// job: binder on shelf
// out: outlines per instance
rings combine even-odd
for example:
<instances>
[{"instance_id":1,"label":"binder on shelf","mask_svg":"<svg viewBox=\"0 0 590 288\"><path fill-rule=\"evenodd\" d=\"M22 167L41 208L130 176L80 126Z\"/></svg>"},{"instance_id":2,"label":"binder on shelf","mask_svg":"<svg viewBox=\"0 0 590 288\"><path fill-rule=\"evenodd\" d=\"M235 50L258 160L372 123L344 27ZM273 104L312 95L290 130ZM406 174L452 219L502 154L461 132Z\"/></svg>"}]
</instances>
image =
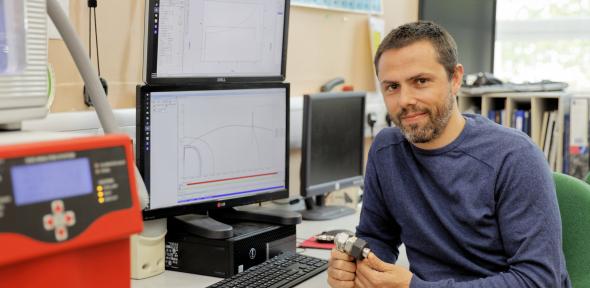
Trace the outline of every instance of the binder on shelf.
<instances>
[{"instance_id":1,"label":"binder on shelf","mask_svg":"<svg viewBox=\"0 0 590 288\"><path fill-rule=\"evenodd\" d=\"M545 138L543 148L544 154L547 160L550 161L550 153L551 145L555 145L555 143L552 143L553 136L553 132L556 121L556 112L554 111L550 111L548 120L547 128L545 132Z\"/></svg>"},{"instance_id":2,"label":"binder on shelf","mask_svg":"<svg viewBox=\"0 0 590 288\"><path fill-rule=\"evenodd\" d=\"M537 138L537 143L539 143L539 148L540 146L541 150L545 151L545 135L547 135L547 128L549 124L549 111L543 111L543 121L541 124L541 135L538 140Z\"/></svg>"},{"instance_id":3,"label":"binder on shelf","mask_svg":"<svg viewBox=\"0 0 590 288\"><path fill-rule=\"evenodd\" d=\"M523 130L530 138L532 134L531 129L531 121L530 112L531 111L527 110L525 111L524 112L524 130Z\"/></svg>"},{"instance_id":4,"label":"binder on shelf","mask_svg":"<svg viewBox=\"0 0 590 288\"><path fill-rule=\"evenodd\" d=\"M567 172L568 174L581 179L585 178L589 171L589 153L588 149L589 144L588 133L589 109L589 100L585 98L572 98L570 102L569 137L569 147L565 148L569 150Z\"/></svg>"},{"instance_id":5,"label":"binder on shelf","mask_svg":"<svg viewBox=\"0 0 590 288\"><path fill-rule=\"evenodd\" d=\"M559 145L558 141L560 133L561 133L560 128L558 124L558 111L555 110L555 111L550 112L555 115L554 116L554 120L553 127L551 135L551 141L549 162L550 166L553 171L559 171L557 164L561 155L560 153L557 153Z\"/></svg>"},{"instance_id":6,"label":"binder on shelf","mask_svg":"<svg viewBox=\"0 0 590 288\"><path fill-rule=\"evenodd\" d=\"M516 129L524 132L525 131L524 127L525 129L524 121L525 123L524 114L524 110L522 110L518 109L520 110L515 110L514 115L514 128L516 128Z\"/></svg>"}]
</instances>

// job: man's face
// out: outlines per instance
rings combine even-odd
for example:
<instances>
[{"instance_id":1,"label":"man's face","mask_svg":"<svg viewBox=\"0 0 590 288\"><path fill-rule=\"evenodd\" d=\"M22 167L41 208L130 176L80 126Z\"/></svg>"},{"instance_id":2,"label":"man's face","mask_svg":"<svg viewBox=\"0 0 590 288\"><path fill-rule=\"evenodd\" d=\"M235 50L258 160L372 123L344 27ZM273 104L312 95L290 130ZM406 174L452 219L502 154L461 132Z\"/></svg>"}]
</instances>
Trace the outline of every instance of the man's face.
<instances>
[{"instance_id":1,"label":"man's face","mask_svg":"<svg viewBox=\"0 0 590 288\"><path fill-rule=\"evenodd\" d=\"M413 143L426 143L439 137L446 127L455 105L454 95L460 84L454 76L451 82L444 68L438 61L438 56L430 41L419 41L405 47L397 49L390 49L383 53L378 63L378 77L381 84L381 88L388 111L395 125L400 128L407 140Z\"/></svg>"}]
</instances>

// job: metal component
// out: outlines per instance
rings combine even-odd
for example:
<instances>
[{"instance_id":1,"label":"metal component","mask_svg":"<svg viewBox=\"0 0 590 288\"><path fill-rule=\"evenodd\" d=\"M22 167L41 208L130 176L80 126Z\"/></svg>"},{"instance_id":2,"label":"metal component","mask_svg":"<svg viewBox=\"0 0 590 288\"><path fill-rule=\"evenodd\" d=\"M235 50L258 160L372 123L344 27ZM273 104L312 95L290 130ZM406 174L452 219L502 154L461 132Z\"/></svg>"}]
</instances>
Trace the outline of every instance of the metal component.
<instances>
[{"instance_id":1,"label":"metal component","mask_svg":"<svg viewBox=\"0 0 590 288\"><path fill-rule=\"evenodd\" d=\"M335 239L335 235L321 234L316 236L316 241L322 243L333 243Z\"/></svg>"},{"instance_id":2,"label":"metal component","mask_svg":"<svg viewBox=\"0 0 590 288\"><path fill-rule=\"evenodd\" d=\"M334 244L335 242L336 249L349 255L358 260L361 260L367 257L371 250L368 246L368 243L364 240L355 236L352 236L346 233L338 233L334 238Z\"/></svg>"}]
</instances>

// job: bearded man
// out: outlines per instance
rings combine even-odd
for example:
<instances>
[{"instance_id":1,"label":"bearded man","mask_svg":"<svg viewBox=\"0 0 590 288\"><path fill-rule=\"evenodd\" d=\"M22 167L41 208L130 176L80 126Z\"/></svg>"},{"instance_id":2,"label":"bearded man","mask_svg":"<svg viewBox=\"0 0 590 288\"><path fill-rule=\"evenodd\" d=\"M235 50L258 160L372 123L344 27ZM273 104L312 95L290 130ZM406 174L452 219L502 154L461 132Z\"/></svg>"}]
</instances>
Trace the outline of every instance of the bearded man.
<instances>
[{"instance_id":1,"label":"bearded man","mask_svg":"<svg viewBox=\"0 0 590 288\"><path fill-rule=\"evenodd\" d=\"M517 130L501 126L479 115L461 114L458 109L455 96L462 84L463 68L458 61L456 43L446 30L431 22L415 22L395 28L384 40L376 53L375 66L388 113L397 127L385 129L379 133L371 147L365 177L365 192L357 236L367 241L372 251L365 260L356 262L344 253L332 251L328 273L328 284L333 287L571 287L565 264L561 241L561 222L552 175L544 155L528 136ZM398 259L398 247L404 243L411 269L392 264Z\"/></svg>"}]
</instances>

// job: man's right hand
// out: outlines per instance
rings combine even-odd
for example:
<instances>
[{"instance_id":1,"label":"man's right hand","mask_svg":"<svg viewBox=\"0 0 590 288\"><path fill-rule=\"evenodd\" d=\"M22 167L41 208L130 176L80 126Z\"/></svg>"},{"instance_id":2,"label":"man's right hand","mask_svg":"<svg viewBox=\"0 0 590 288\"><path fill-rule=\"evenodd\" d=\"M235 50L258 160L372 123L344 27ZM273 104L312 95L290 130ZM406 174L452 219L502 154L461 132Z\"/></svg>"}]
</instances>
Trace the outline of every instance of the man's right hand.
<instances>
[{"instance_id":1,"label":"man's right hand","mask_svg":"<svg viewBox=\"0 0 590 288\"><path fill-rule=\"evenodd\" d=\"M332 249L331 256L329 260L328 275L328 283L330 287L335 288L352 288L355 286L355 282L356 263L353 257L346 254L335 249Z\"/></svg>"}]
</instances>

